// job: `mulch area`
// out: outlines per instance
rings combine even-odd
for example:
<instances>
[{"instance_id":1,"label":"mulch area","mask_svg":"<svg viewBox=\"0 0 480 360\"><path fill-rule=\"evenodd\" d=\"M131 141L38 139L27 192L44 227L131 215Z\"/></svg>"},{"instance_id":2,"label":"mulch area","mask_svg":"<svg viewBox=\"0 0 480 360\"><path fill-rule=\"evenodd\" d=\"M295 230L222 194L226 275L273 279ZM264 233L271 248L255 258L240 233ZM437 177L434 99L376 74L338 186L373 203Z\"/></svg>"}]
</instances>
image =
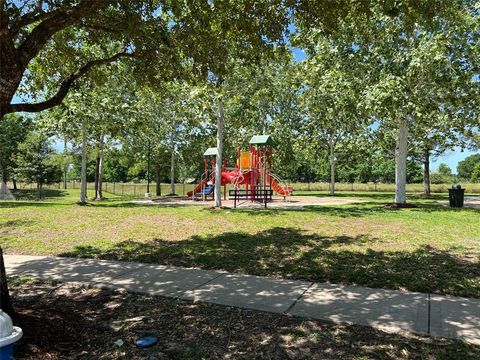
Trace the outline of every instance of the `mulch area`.
<instances>
[{"instance_id":1,"label":"mulch area","mask_svg":"<svg viewBox=\"0 0 480 360\"><path fill-rule=\"evenodd\" d=\"M392 335L361 326L345 326L282 315L208 304L186 302L168 298L133 294L120 291L103 290L72 284L54 284L30 280L10 287L17 314L14 322L24 329L24 336L16 348L16 359L220 359L433 359L480 359L480 348L454 340L419 337L412 335ZM133 341L146 334L155 334L160 341L149 349L139 349Z\"/></svg>"}]
</instances>

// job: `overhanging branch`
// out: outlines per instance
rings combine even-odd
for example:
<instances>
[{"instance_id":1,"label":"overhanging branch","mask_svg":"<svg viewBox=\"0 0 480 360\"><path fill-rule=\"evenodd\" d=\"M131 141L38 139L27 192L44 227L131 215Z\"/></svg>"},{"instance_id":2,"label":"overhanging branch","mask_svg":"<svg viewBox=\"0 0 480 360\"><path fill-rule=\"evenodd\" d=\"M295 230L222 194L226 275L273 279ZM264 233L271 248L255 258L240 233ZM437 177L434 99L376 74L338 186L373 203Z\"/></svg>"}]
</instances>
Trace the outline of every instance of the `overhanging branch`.
<instances>
[{"instance_id":1,"label":"overhanging branch","mask_svg":"<svg viewBox=\"0 0 480 360\"><path fill-rule=\"evenodd\" d=\"M11 35L15 38L23 27L27 26L36 22L39 21L46 19L51 16L55 14L59 10L55 10L51 12L34 12L28 13L19 18L16 22L11 25L10 29Z\"/></svg>"},{"instance_id":2,"label":"overhanging branch","mask_svg":"<svg viewBox=\"0 0 480 360\"><path fill-rule=\"evenodd\" d=\"M82 0L72 7L62 7L57 10L52 12L49 17L48 17L36 26L34 28L18 48L18 60L21 65L21 67L26 68L31 59L35 57L44 46L46 43L54 34L75 23L86 16L96 11L107 4L107 0Z\"/></svg>"},{"instance_id":3,"label":"overhanging branch","mask_svg":"<svg viewBox=\"0 0 480 360\"><path fill-rule=\"evenodd\" d=\"M94 67L112 63L122 57L134 57L139 56L136 53L120 52L108 58L93 60L88 62L76 72L72 74L62 82L57 93L49 99L45 101L37 103L28 103L10 104L7 110L7 113L22 112L39 112L51 108L60 104L66 96L76 80L89 72Z\"/></svg>"}]
</instances>

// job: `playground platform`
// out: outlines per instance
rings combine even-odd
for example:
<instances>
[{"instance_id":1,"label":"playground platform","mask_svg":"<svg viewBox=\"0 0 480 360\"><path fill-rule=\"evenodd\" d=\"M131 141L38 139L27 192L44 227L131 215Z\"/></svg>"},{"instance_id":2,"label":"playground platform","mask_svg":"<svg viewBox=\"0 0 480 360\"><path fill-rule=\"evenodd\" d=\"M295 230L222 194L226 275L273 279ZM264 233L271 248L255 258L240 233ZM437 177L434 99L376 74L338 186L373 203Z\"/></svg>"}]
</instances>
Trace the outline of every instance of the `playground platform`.
<instances>
[{"instance_id":1,"label":"playground platform","mask_svg":"<svg viewBox=\"0 0 480 360\"><path fill-rule=\"evenodd\" d=\"M267 203L268 208L280 209L303 208L310 206L343 205L363 202L361 200L341 198L322 197L310 196L290 196L284 199L282 196L273 196L273 201ZM187 197L169 197L168 196L150 199L142 199L134 200L131 202L139 205L166 206L200 206L207 207L212 206L212 201L194 201ZM259 202L241 201L236 203L237 208L264 208L264 204ZM222 206L230 208L234 207L234 200L222 200Z\"/></svg>"}]
</instances>

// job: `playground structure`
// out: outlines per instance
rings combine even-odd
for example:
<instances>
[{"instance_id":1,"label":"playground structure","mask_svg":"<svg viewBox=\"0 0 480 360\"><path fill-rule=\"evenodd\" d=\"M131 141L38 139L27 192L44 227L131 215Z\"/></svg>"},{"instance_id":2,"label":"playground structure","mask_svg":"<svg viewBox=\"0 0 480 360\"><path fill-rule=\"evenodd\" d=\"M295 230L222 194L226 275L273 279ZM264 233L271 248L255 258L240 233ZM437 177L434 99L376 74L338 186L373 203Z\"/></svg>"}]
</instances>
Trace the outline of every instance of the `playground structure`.
<instances>
[{"instance_id":1,"label":"playground structure","mask_svg":"<svg viewBox=\"0 0 480 360\"><path fill-rule=\"evenodd\" d=\"M234 201L234 208L241 202L249 201L254 202L260 202L267 206L267 202L272 201L272 197L274 192L285 198L291 195L293 190L290 186L286 185L279 177L272 172L273 164L273 141L271 135L257 135L250 138L248 152L238 148L238 156L235 168L227 168L226 159L223 159L221 179L221 184L224 188L223 192L226 199L227 185L231 185L229 192L229 199ZM187 195L195 200L206 200L213 197L215 186L215 169L217 152L217 148L208 148L204 154L204 171L199 183L194 190L187 193Z\"/></svg>"}]
</instances>

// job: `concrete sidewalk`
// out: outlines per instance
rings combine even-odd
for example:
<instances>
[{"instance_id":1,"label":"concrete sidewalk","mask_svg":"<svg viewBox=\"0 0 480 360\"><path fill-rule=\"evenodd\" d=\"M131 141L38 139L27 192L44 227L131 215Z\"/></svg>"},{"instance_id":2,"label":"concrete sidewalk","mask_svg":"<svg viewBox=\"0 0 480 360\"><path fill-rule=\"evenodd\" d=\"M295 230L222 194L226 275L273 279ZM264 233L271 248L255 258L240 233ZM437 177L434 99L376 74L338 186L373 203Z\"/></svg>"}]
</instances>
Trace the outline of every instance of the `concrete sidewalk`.
<instances>
[{"instance_id":1,"label":"concrete sidewalk","mask_svg":"<svg viewBox=\"0 0 480 360\"><path fill-rule=\"evenodd\" d=\"M180 299L213 303L331 321L338 323L350 323L370 326L388 332L409 332L462 339L480 345L480 300L456 297L349 286L314 283L301 281L285 280L215 271L136 263L86 259L61 258L57 257L4 255L7 275L29 275L37 278L81 283L103 287L123 289L134 292L171 297Z\"/></svg>"}]
</instances>

